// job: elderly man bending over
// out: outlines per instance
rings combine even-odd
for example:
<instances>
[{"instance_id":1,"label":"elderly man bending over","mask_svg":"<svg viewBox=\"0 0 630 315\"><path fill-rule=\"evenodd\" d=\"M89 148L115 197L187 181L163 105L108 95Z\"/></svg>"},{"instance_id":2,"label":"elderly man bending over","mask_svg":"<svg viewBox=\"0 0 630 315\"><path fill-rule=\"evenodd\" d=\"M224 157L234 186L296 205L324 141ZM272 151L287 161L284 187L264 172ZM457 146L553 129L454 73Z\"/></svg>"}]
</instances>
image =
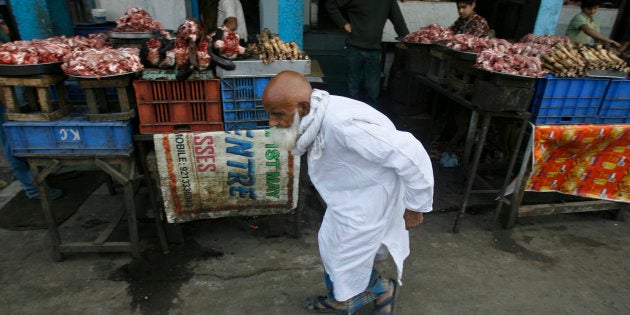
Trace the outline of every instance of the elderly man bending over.
<instances>
[{"instance_id":1,"label":"elderly man bending over","mask_svg":"<svg viewBox=\"0 0 630 315\"><path fill-rule=\"evenodd\" d=\"M312 182L328 206L318 236L320 254L326 271L325 278L328 295L307 299L305 306L309 311L351 313L375 299L375 314L393 314L396 291L401 279L404 259L409 255L408 229L423 223L423 212L432 211L433 189L434 182L431 162L422 144L409 133L398 131L388 118L367 104L348 98L331 95L324 91L312 89L306 78L295 72L283 71L270 81L263 94L263 104L270 117L271 134L273 141L284 149L291 149L297 156L307 152L308 171ZM374 261L387 258L388 252L397 266L398 281L382 278L374 268Z\"/></svg>"}]
</instances>

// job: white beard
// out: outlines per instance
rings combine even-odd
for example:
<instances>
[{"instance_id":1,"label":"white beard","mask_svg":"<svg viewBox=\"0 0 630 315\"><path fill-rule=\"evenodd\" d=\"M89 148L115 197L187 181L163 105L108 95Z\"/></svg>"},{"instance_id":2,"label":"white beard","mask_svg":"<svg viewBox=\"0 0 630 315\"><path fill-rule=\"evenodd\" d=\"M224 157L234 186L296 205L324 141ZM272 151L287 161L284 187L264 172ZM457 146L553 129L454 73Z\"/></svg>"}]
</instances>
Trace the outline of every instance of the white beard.
<instances>
[{"instance_id":1,"label":"white beard","mask_svg":"<svg viewBox=\"0 0 630 315\"><path fill-rule=\"evenodd\" d=\"M286 128L276 127L270 127L270 136L272 141L279 146L280 149L285 150L290 150L294 148L299 135L299 130L300 118L296 109L293 122L291 126Z\"/></svg>"}]
</instances>

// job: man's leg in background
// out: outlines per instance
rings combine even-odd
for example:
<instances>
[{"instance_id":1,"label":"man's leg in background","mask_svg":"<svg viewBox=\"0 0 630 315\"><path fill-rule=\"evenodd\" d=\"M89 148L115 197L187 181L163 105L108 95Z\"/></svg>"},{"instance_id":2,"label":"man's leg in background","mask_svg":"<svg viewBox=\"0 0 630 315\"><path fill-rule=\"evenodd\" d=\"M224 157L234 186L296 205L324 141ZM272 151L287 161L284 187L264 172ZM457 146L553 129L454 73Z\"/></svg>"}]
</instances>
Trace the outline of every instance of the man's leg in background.
<instances>
[{"instance_id":1,"label":"man's leg in background","mask_svg":"<svg viewBox=\"0 0 630 315\"><path fill-rule=\"evenodd\" d=\"M381 86L381 64L380 60L381 56L381 50L363 50L362 55L364 62L365 86L367 94L367 103L373 107L378 109L378 100L380 92Z\"/></svg>"},{"instance_id":2,"label":"man's leg in background","mask_svg":"<svg viewBox=\"0 0 630 315\"><path fill-rule=\"evenodd\" d=\"M360 92L361 82L363 75L363 59L359 49L355 48L351 46L346 46L345 50L345 54L347 67L347 75L348 96L353 99L358 100L360 99Z\"/></svg>"}]
</instances>

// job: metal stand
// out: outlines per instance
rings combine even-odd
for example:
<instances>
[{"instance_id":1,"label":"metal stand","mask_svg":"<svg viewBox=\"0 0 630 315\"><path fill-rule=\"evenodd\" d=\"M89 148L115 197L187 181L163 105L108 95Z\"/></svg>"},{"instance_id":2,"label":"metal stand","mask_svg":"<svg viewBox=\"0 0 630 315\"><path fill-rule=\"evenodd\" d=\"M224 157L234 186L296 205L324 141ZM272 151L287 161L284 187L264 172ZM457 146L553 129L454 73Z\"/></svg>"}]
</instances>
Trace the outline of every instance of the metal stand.
<instances>
[{"instance_id":1,"label":"metal stand","mask_svg":"<svg viewBox=\"0 0 630 315\"><path fill-rule=\"evenodd\" d=\"M461 96L450 92L445 88L421 75L416 75L422 83L459 104L471 110L472 114L469 123L464 151L463 164L467 171L467 179L460 209L457 214L452 229L453 233L459 233L459 226L468 205L471 194L498 194L503 195L505 189L510 181L526 129L531 113L525 112L497 112L483 111L478 109L472 104ZM514 144L514 148L504 180L502 189L482 190L473 190L473 185L476 179L481 181L477 174L481 157L486 140L491 120L494 117L501 117L512 118L521 120L521 125L516 142ZM479 135L479 140L475 144L475 136L480 116L482 120L481 131ZM473 147L476 144L472 162L470 160Z\"/></svg>"},{"instance_id":2,"label":"metal stand","mask_svg":"<svg viewBox=\"0 0 630 315\"><path fill-rule=\"evenodd\" d=\"M52 243L52 250L53 258L58 261L63 260L63 253L76 252L129 252L137 259L140 255L140 246L134 198L134 190L133 183L135 172L135 161L133 152L128 155L103 155L97 156L75 155L68 155L40 156L34 155L26 157L29 163L35 183L40 193L41 206L44 213ZM103 171L117 183L122 185L124 190L125 208L109 226L103 230L94 242L68 242L62 240L51 204L45 179L60 166L91 165ZM123 216L126 210L129 236L129 241L117 242L108 242L107 240ZM162 230L158 229L160 239L164 238Z\"/></svg>"},{"instance_id":3,"label":"metal stand","mask_svg":"<svg viewBox=\"0 0 630 315\"><path fill-rule=\"evenodd\" d=\"M160 193L156 191L157 185L150 173L147 163L147 150L146 146L153 147L153 135L134 135L133 138L135 143L135 147L138 149L140 162L143 174L146 181L148 191L151 205L155 216L155 223L158 230L164 254L168 254L169 253L167 237L163 224L166 220L166 216L163 207L157 204L157 200L160 199ZM168 229L171 240L175 243L183 244L184 240L183 233L179 225L166 223L167 228L172 227Z\"/></svg>"},{"instance_id":4,"label":"metal stand","mask_svg":"<svg viewBox=\"0 0 630 315\"><path fill-rule=\"evenodd\" d=\"M470 195L475 193L490 194L499 193L499 196L502 196L512 177L514 168L528 122L529 115L520 115L527 118L519 117L514 113L492 112L483 112L474 110L472 115L467 138L465 153L464 162L468 164L470 151L469 146L474 142L474 135L476 128L476 120L475 116L481 114L483 118L480 137L474 155L472 165L467 165L469 171L461 207L456 216L453 226L453 233L459 233L459 223L464 214L467 207ZM514 152L511 156L506 175L505 176L501 190L473 190L473 185L477 175L477 171L490 123L492 117L506 117L522 119L521 126L518 133L517 139L514 145Z\"/></svg>"}]
</instances>

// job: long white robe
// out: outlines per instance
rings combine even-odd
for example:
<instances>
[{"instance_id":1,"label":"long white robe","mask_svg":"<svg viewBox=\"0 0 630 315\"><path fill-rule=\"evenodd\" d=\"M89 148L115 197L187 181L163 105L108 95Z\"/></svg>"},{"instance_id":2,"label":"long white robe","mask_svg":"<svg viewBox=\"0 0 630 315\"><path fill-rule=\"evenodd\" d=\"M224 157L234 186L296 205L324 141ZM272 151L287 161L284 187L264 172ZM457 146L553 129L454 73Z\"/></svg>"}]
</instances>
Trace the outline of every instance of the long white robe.
<instances>
[{"instance_id":1,"label":"long white robe","mask_svg":"<svg viewBox=\"0 0 630 315\"><path fill-rule=\"evenodd\" d=\"M234 17L237 19L238 25L236 32L239 36L240 39L247 41L248 39L248 35L246 26L246 22L243 11L242 6L239 0L220 0L218 5L217 20L217 27L221 27L225 19L229 17Z\"/></svg>"},{"instance_id":2,"label":"long white robe","mask_svg":"<svg viewBox=\"0 0 630 315\"><path fill-rule=\"evenodd\" d=\"M367 288L375 257L380 249L387 248L397 267L399 283L401 279L404 259L409 255L409 238L403 218L405 208L420 212L432 211L433 193L433 173L430 158L420 142L407 132L398 131L388 118L368 105L351 99L330 95L328 99L328 105L319 134L324 147L320 154L312 154L312 147L308 153L308 170L312 182L328 206L318 236L320 253L326 271L330 276L333 283L335 298L342 302L362 292Z\"/></svg>"}]
</instances>

